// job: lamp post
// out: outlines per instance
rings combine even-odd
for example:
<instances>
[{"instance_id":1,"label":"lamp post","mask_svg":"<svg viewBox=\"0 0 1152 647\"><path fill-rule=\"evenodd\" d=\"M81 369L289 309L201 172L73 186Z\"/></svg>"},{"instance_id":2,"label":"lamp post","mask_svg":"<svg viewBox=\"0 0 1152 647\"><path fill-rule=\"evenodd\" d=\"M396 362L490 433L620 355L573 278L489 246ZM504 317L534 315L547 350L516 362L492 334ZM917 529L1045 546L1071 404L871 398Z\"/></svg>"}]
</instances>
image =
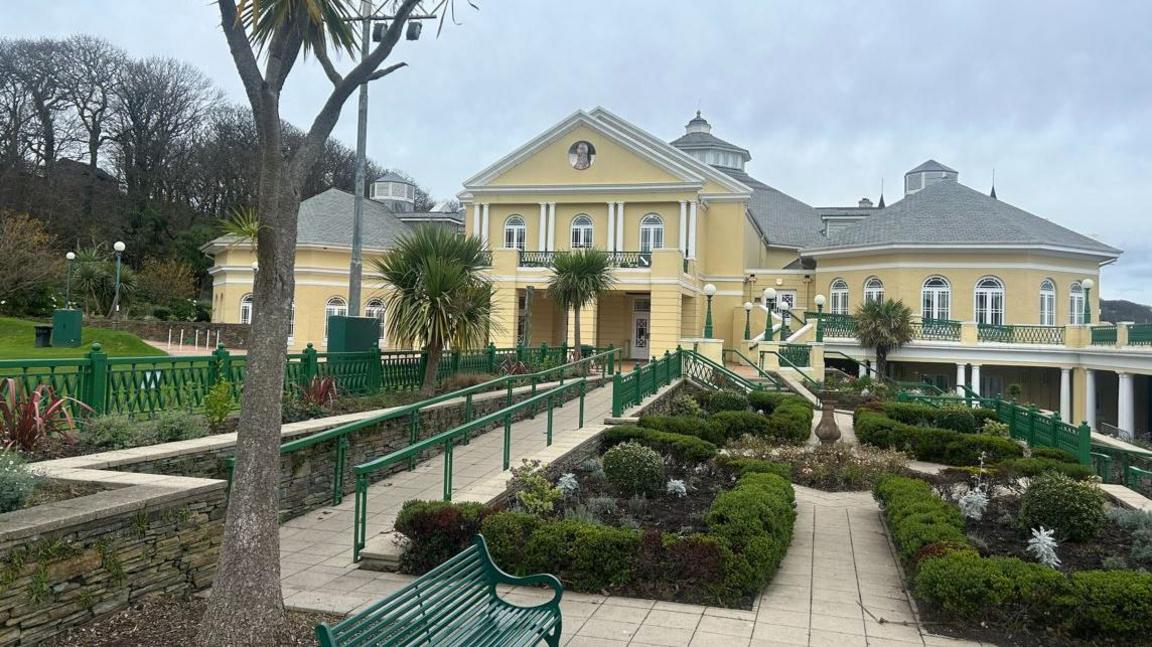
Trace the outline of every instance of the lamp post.
<instances>
[{"instance_id":1,"label":"lamp post","mask_svg":"<svg viewBox=\"0 0 1152 647\"><path fill-rule=\"evenodd\" d=\"M116 241L113 246L115 254L115 272L114 295L110 316L118 318L121 281L121 268L122 254L126 248L124 241Z\"/></svg>"},{"instance_id":2,"label":"lamp post","mask_svg":"<svg viewBox=\"0 0 1152 647\"><path fill-rule=\"evenodd\" d=\"M65 309L71 309L71 301L70 297L71 293L71 283L73 274L74 262L77 255L73 252L70 251L66 253L66 257L68 264L68 271L66 283L66 300Z\"/></svg>"},{"instance_id":3,"label":"lamp post","mask_svg":"<svg viewBox=\"0 0 1152 647\"><path fill-rule=\"evenodd\" d=\"M748 301L743 304L746 314L746 322L744 332L744 339L747 340L751 338L750 329L750 313L753 307L753 303L750 301Z\"/></svg>"},{"instance_id":4,"label":"lamp post","mask_svg":"<svg viewBox=\"0 0 1152 647\"><path fill-rule=\"evenodd\" d=\"M777 294L775 288L769 287L764 290L763 296L764 303L767 309L764 337L764 341L773 341L772 319L771 318L775 308L775 303Z\"/></svg>"},{"instance_id":5,"label":"lamp post","mask_svg":"<svg viewBox=\"0 0 1152 647\"><path fill-rule=\"evenodd\" d=\"M1080 282L1085 292L1084 313L1084 324L1092 324L1091 303L1091 292L1094 287L1094 280L1091 278L1087 278Z\"/></svg>"},{"instance_id":6,"label":"lamp post","mask_svg":"<svg viewBox=\"0 0 1152 647\"><path fill-rule=\"evenodd\" d=\"M707 299L706 315L703 334L704 339L712 339L713 335L712 306L712 300L717 290L714 284L709 283L704 286L703 291Z\"/></svg>"},{"instance_id":7,"label":"lamp post","mask_svg":"<svg viewBox=\"0 0 1152 647\"><path fill-rule=\"evenodd\" d=\"M823 308L826 303L826 298L823 294L819 294L814 298L814 302L817 308L817 315L816 338L816 342L823 342L824 331L823 326Z\"/></svg>"}]
</instances>

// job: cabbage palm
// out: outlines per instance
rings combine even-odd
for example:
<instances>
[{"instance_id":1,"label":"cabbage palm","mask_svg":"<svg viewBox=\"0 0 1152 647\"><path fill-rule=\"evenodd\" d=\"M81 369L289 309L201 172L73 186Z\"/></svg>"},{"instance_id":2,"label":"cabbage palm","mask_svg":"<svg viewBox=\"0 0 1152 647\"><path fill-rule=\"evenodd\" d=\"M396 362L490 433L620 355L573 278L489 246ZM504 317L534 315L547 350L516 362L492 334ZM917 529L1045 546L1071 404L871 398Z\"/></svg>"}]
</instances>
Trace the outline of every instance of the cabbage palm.
<instances>
[{"instance_id":1,"label":"cabbage palm","mask_svg":"<svg viewBox=\"0 0 1152 647\"><path fill-rule=\"evenodd\" d=\"M875 349L877 363L876 370L878 375L882 377L887 375L887 357L890 352L899 348L913 339L912 310L901 301L888 299L884 300L866 300L857 310L854 316L858 341L861 346Z\"/></svg>"},{"instance_id":2,"label":"cabbage palm","mask_svg":"<svg viewBox=\"0 0 1152 647\"><path fill-rule=\"evenodd\" d=\"M548 289L550 294L562 308L573 311L574 346L579 354L582 347L580 311L585 307L595 303L601 294L611 289L615 283L610 255L606 252L590 248L577 250L564 254L558 254L553 258L552 274L548 282Z\"/></svg>"},{"instance_id":3,"label":"cabbage palm","mask_svg":"<svg viewBox=\"0 0 1152 647\"><path fill-rule=\"evenodd\" d=\"M480 272L487 262L482 240L474 236L459 236L442 227L424 226L401 238L393 249L375 261L375 270L383 276L389 335L401 343L419 345L428 353L421 391L428 394L435 388L437 370L445 348L464 350L482 346L489 331L491 308L492 285Z\"/></svg>"}]
</instances>

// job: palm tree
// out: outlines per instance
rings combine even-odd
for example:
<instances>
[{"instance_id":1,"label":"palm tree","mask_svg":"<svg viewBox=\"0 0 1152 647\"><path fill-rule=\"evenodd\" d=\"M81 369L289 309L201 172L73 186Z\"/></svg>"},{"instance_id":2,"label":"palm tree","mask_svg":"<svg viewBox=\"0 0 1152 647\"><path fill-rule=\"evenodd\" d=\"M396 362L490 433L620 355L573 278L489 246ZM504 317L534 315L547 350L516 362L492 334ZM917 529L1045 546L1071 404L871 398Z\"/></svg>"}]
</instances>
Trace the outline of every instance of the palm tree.
<instances>
[{"instance_id":1,"label":"palm tree","mask_svg":"<svg viewBox=\"0 0 1152 647\"><path fill-rule=\"evenodd\" d=\"M106 313L111 310L115 292L115 263L106 246L100 244L78 250L74 270L73 281L77 294L83 295L84 310L89 313ZM128 265L122 265L120 279L120 298L122 304L127 302L136 290L137 284L137 275Z\"/></svg>"},{"instance_id":2,"label":"palm tree","mask_svg":"<svg viewBox=\"0 0 1152 647\"><path fill-rule=\"evenodd\" d=\"M228 217L220 219L220 227L223 233L234 238L234 242L238 244L245 243L251 246L254 255L257 249L259 235L262 228L255 209L249 206L237 206L232 209Z\"/></svg>"},{"instance_id":3,"label":"palm tree","mask_svg":"<svg viewBox=\"0 0 1152 647\"><path fill-rule=\"evenodd\" d=\"M442 227L424 226L401 238L393 249L375 261L375 268L383 277L387 292L384 305L388 315L389 336L403 344L419 344L428 354L421 391L426 394L435 388L437 371L444 349L465 350L483 345L490 326L492 285L479 271L487 264L483 244L477 236L458 236Z\"/></svg>"},{"instance_id":4,"label":"palm tree","mask_svg":"<svg viewBox=\"0 0 1152 647\"><path fill-rule=\"evenodd\" d=\"M875 349L877 361L876 372L881 377L886 376L887 354L912 340L914 333L912 325L912 310L901 301L888 299L886 300L866 300L857 310L854 316L858 340L861 345Z\"/></svg>"},{"instance_id":5,"label":"palm tree","mask_svg":"<svg viewBox=\"0 0 1152 647\"><path fill-rule=\"evenodd\" d=\"M553 275L549 278L548 287L549 293L566 312L570 308L573 312L574 344L578 354L582 349L580 314L580 309L594 303L601 294L611 289L615 283L610 255L603 251L590 248L577 250L564 254L558 254L554 257L552 267Z\"/></svg>"}]
</instances>

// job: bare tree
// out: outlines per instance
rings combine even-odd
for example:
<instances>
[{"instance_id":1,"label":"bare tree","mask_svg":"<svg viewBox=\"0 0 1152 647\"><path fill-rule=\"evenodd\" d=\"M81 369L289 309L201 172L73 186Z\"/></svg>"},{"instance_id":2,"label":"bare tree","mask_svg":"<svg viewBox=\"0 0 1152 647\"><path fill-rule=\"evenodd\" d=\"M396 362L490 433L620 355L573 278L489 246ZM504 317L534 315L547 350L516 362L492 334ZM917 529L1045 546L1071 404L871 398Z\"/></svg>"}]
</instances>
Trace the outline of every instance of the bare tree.
<instances>
[{"instance_id":1,"label":"bare tree","mask_svg":"<svg viewBox=\"0 0 1152 647\"><path fill-rule=\"evenodd\" d=\"M119 73L129 60L124 51L95 36L80 34L71 37L65 41L60 62L63 92L85 132L87 160L92 170L98 166L100 148L110 137L105 125L109 118Z\"/></svg>"},{"instance_id":2,"label":"bare tree","mask_svg":"<svg viewBox=\"0 0 1152 647\"><path fill-rule=\"evenodd\" d=\"M290 304L293 298L297 221L302 189L310 171L322 154L346 100L363 83L385 76L404 66L404 62L380 67L391 54L421 0L389 0L381 4L391 16L380 41L348 73L340 74L330 57L330 49L353 51L357 42L350 0L217 0L222 27L256 122L260 167L256 209L261 225L258 242L259 271L254 288L254 309L261 315L254 320L238 430L235 466L218 568L211 597L197 638L201 646L275 645L284 620L280 584L278 510L279 455L282 390ZM299 145L285 156L284 126L280 115L280 94L293 68L305 51L315 56L333 85ZM436 0L439 9L451 0ZM263 54L263 70L258 55Z\"/></svg>"},{"instance_id":3,"label":"bare tree","mask_svg":"<svg viewBox=\"0 0 1152 647\"><path fill-rule=\"evenodd\" d=\"M59 67L61 42L48 39L18 40L14 44L11 72L23 87L39 127L32 148L39 164L49 170L55 165L60 146L58 127L59 114L67 108L65 94Z\"/></svg>"}]
</instances>

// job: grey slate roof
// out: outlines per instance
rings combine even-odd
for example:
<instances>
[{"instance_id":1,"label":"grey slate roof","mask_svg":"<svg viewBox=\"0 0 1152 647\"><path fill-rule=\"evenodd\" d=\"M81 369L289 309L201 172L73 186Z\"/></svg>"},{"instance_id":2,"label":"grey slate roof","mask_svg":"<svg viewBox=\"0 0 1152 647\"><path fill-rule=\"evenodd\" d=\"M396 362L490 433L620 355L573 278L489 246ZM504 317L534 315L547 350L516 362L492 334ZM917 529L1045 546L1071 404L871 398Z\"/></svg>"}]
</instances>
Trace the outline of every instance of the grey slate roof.
<instances>
[{"instance_id":1,"label":"grey slate roof","mask_svg":"<svg viewBox=\"0 0 1152 647\"><path fill-rule=\"evenodd\" d=\"M930 159L915 168L907 172L906 175L919 172L928 171L937 171L957 173L955 170L932 159Z\"/></svg>"},{"instance_id":2,"label":"grey slate roof","mask_svg":"<svg viewBox=\"0 0 1152 647\"><path fill-rule=\"evenodd\" d=\"M350 193L333 188L300 202L298 244L324 245L350 248L352 239L352 224L355 197ZM363 246L369 249L385 249L393 246L398 237L411 231L410 226L399 220L397 216L381 203L369 199L364 201L363 226Z\"/></svg>"},{"instance_id":3,"label":"grey slate roof","mask_svg":"<svg viewBox=\"0 0 1152 647\"><path fill-rule=\"evenodd\" d=\"M388 171L383 175L375 179L376 182L380 182L384 181L391 182L400 182L408 184L414 184L411 180L407 179L392 171Z\"/></svg>"},{"instance_id":4,"label":"grey slate roof","mask_svg":"<svg viewBox=\"0 0 1152 647\"><path fill-rule=\"evenodd\" d=\"M757 180L740 170L718 167L717 168L753 190L748 207L759 228L765 233L769 245L778 245L788 247L799 247L822 246L828 242L822 232L822 220L818 211L812 207Z\"/></svg>"},{"instance_id":5,"label":"grey slate roof","mask_svg":"<svg viewBox=\"0 0 1152 647\"><path fill-rule=\"evenodd\" d=\"M742 155L746 161L750 160L751 156L748 150L725 141L707 132L690 132L669 143L674 147L685 150L712 148L734 152Z\"/></svg>"},{"instance_id":6,"label":"grey slate roof","mask_svg":"<svg viewBox=\"0 0 1152 647\"><path fill-rule=\"evenodd\" d=\"M1122 251L953 181L943 181L935 183L836 233L822 244L813 243L804 251L873 245L896 244L944 245L949 244L1015 244L1060 246L1108 256L1118 256Z\"/></svg>"}]
</instances>

